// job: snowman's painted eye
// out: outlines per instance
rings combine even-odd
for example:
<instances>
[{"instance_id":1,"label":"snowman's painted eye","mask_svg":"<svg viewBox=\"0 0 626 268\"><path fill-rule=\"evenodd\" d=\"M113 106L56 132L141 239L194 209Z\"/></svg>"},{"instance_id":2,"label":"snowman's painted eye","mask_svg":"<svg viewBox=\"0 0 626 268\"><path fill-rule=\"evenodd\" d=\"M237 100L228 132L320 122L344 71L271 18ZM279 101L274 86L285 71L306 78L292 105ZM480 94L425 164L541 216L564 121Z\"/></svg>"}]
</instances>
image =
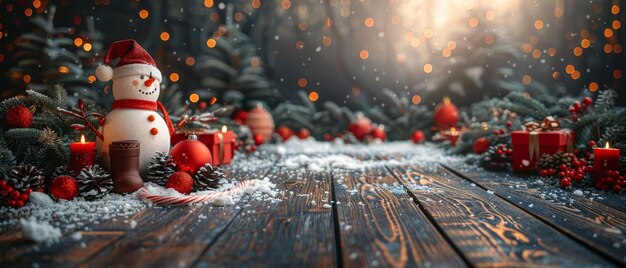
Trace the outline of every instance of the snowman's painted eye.
<instances>
[{"instance_id":1,"label":"snowman's painted eye","mask_svg":"<svg viewBox=\"0 0 626 268\"><path fill-rule=\"evenodd\" d=\"M144 75L141 75L140 78L141 79L143 80L144 79Z\"/></svg>"}]
</instances>

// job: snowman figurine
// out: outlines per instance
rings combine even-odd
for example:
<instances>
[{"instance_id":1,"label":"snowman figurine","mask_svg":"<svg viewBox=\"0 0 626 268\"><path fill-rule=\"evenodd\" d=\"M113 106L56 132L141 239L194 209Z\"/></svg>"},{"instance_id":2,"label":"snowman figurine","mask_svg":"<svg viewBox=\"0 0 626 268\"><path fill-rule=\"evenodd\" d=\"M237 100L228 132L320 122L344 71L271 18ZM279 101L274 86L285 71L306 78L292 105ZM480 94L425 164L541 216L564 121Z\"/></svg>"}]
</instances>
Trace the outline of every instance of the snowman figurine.
<instances>
[{"instance_id":1,"label":"snowman figurine","mask_svg":"<svg viewBox=\"0 0 626 268\"><path fill-rule=\"evenodd\" d=\"M137 140L140 144L139 166L141 175L147 174L147 168L152 158L156 152L170 152L170 138L174 128L169 117L162 104L157 101L160 92L161 72L157 69L153 58L134 40L123 40L112 43L103 60L105 65L99 66L96 70L96 75L99 80L104 81L113 80L112 91L115 100L111 112L107 114L104 123L100 129L104 139L97 139L97 148L100 161L106 170L110 170L109 146L112 142L128 140ZM111 66L112 60L120 59L113 69ZM161 110L164 119L156 111Z\"/></svg>"}]
</instances>

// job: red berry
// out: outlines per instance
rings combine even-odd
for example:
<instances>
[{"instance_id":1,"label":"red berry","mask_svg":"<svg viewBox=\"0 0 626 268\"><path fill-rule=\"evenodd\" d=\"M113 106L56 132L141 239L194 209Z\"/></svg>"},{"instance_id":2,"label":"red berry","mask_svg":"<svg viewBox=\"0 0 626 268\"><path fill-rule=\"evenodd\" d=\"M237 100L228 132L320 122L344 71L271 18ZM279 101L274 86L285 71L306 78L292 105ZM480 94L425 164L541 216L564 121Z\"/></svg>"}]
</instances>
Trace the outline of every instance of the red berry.
<instances>
[{"instance_id":1,"label":"red berry","mask_svg":"<svg viewBox=\"0 0 626 268\"><path fill-rule=\"evenodd\" d=\"M187 173L182 171L178 171L178 172L173 173L168 179L166 183L166 188L170 188L175 190L183 194L189 194L191 191L193 187L193 180L191 176Z\"/></svg>"},{"instance_id":2,"label":"red berry","mask_svg":"<svg viewBox=\"0 0 626 268\"><path fill-rule=\"evenodd\" d=\"M10 185L8 185L5 190L7 193L10 193L14 191L14 188Z\"/></svg>"},{"instance_id":3,"label":"red berry","mask_svg":"<svg viewBox=\"0 0 626 268\"><path fill-rule=\"evenodd\" d=\"M7 185L6 181L4 180L0 180L0 190L2 190L6 189Z\"/></svg>"},{"instance_id":4,"label":"red berry","mask_svg":"<svg viewBox=\"0 0 626 268\"><path fill-rule=\"evenodd\" d=\"M13 191L11 194L10 198L14 200L18 200L19 199L21 194L20 195L19 191Z\"/></svg>"},{"instance_id":5,"label":"red berry","mask_svg":"<svg viewBox=\"0 0 626 268\"><path fill-rule=\"evenodd\" d=\"M613 191L617 193L621 192L622 188L622 187L618 185L614 185L612 189Z\"/></svg>"},{"instance_id":6,"label":"red berry","mask_svg":"<svg viewBox=\"0 0 626 268\"><path fill-rule=\"evenodd\" d=\"M576 101L573 103L573 107L576 111L580 110L581 106L580 102Z\"/></svg>"},{"instance_id":7,"label":"red berry","mask_svg":"<svg viewBox=\"0 0 626 268\"><path fill-rule=\"evenodd\" d=\"M29 197L29 195L25 193L21 194L19 199L22 201L27 201Z\"/></svg>"},{"instance_id":8,"label":"red berry","mask_svg":"<svg viewBox=\"0 0 626 268\"><path fill-rule=\"evenodd\" d=\"M23 207L25 205L24 201L18 200L16 201L15 202L15 207L20 208L18 207Z\"/></svg>"},{"instance_id":9,"label":"red berry","mask_svg":"<svg viewBox=\"0 0 626 268\"><path fill-rule=\"evenodd\" d=\"M596 142L592 140L593 141L589 141L587 144L587 146L591 148L595 146L596 146Z\"/></svg>"},{"instance_id":10,"label":"red berry","mask_svg":"<svg viewBox=\"0 0 626 268\"><path fill-rule=\"evenodd\" d=\"M569 169L566 164L562 164L559 166L559 170L562 171L568 171Z\"/></svg>"},{"instance_id":11,"label":"red berry","mask_svg":"<svg viewBox=\"0 0 626 268\"><path fill-rule=\"evenodd\" d=\"M79 194L79 190L78 185L75 179L69 176L59 176L52 180L50 184L49 190L50 194L53 198L61 199L70 200L74 199Z\"/></svg>"},{"instance_id":12,"label":"red berry","mask_svg":"<svg viewBox=\"0 0 626 268\"><path fill-rule=\"evenodd\" d=\"M540 171L540 176L544 177L548 176L548 174L547 170L543 169L541 170Z\"/></svg>"},{"instance_id":13,"label":"red berry","mask_svg":"<svg viewBox=\"0 0 626 268\"><path fill-rule=\"evenodd\" d=\"M559 171L558 176L562 178L566 176L566 173L564 172L560 172Z\"/></svg>"},{"instance_id":14,"label":"red berry","mask_svg":"<svg viewBox=\"0 0 626 268\"><path fill-rule=\"evenodd\" d=\"M6 203L11 207L15 207L15 202L17 201L13 200L10 200Z\"/></svg>"},{"instance_id":15,"label":"red berry","mask_svg":"<svg viewBox=\"0 0 626 268\"><path fill-rule=\"evenodd\" d=\"M589 173L593 172L594 168L592 167L594 166L588 165L587 164L586 171Z\"/></svg>"},{"instance_id":16,"label":"red berry","mask_svg":"<svg viewBox=\"0 0 626 268\"><path fill-rule=\"evenodd\" d=\"M574 168L576 168L580 166L582 164L578 161L574 161L571 163Z\"/></svg>"},{"instance_id":17,"label":"red berry","mask_svg":"<svg viewBox=\"0 0 626 268\"><path fill-rule=\"evenodd\" d=\"M198 106L199 109L202 110L203 110L207 108L207 103L203 101L204 102L200 102Z\"/></svg>"},{"instance_id":18,"label":"red berry","mask_svg":"<svg viewBox=\"0 0 626 268\"><path fill-rule=\"evenodd\" d=\"M387 137L387 135L383 127L379 127L372 129L372 131L368 134L371 135L374 139L378 139L382 141L385 141Z\"/></svg>"},{"instance_id":19,"label":"red berry","mask_svg":"<svg viewBox=\"0 0 626 268\"><path fill-rule=\"evenodd\" d=\"M576 112L575 108L571 107L570 106L569 111L572 115L573 114Z\"/></svg>"},{"instance_id":20,"label":"red berry","mask_svg":"<svg viewBox=\"0 0 626 268\"><path fill-rule=\"evenodd\" d=\"M579 159L580 165L584 167L585 166L587 166L587 161L585 159L581 159L580 161Z\"/></svg>"},{"instance_id":21,"label":"red berry","mask_svg":"<svg viewBox=\"0 0 626 268\"><path fill-rule=\"evenodd\" d=\"M30 189L29 187L27 190L26 188L25 194L28 194L29 195L32 191L31 187Z\"/></svg>"},{"instance_id":22,"label":"red berry","mask_svg":"<svg viewBox=\"0 0 626 268\"><path fill-rule=\"evenodd\" d=\"M297 133L298 138L302 139L306 139L310 137L310 133L308 129L302 128L304 129L300 129Z\"/></svg>"},{"instance_id":23,"label":"red berry","mask_svg":"<svg viewBox=\"0 0 626 268\"><path fill-rule=\"evenodd\" d=\"M264 139L263 135L259 134L255 134L253 138L256 145L262 145L264 143Z\"/></svg>"},{"instance_id":24,"label":"red berry","mask_svg":"<svg viewBox=\"0 0 626 268\"><path fill-rule=\"evenodd\" d=\"M280 126L276 131L282 139L282 141L286 141L287 140L295 134L293 132L289 127L285 126Z\"/></svg>"},{"instance_id":25,"label":"red berry","mask_svg":"<svg viewBox=\"0 0 626 268\"><path fill-rule=\"evenodd\" d=\"M579 182L583 180L584 178L584 174L579 174L581 173L577 174L576 174L574 178L577 182Z\"/></svg>"},{"instance_id":26,"label":"red berry","mask_svg":"<svg viewBox=\"0 0 626 268\"><path fill-rule=\"evenodd\" d=\"M500 150L498 150L495 152L499 155L502 155L504 152L503 151L499 149Z\"/></svg>"},{"instance_id":27,"label":"red berry","mask_svg":"<svg viewBox=\"0 0 626 268\"><path fill-rule=\"evenodd\" d=\"M547 171L549 175L551 175L555 174L555 170L553 168L549 168Z\"/></svg>"},{"instance_id":28,"label":"red berry","mask_svg":"<svg viewBox=\"0 0 626 268\"><path fill-rule=\"evenodd\" d=\"M509 155L511 155L513 152L513 150L509 148L509 149L506 150L506 154Z\"/></svg>"},{"instance_id":29,"label":"red berry","mask_svg":"<svg viewBox=\"0 0 626 268\"><path fill-rule=\"evenodd\" d=\"M571 180L568 178L563 178L561 181L561 188L569 188L567 187L571 186Z\"/></svg>"},{"instance_id":30,"label":"red berry","mask_svg":"<svg viewBox=\"0 0 626 268\"><path fill-rule=\"evenodd\" d=\"M493 133L495 135L499 135L499 130L494 130Z\"/></svg>"},{"instance_id":31,"label":"red berry","mask_svg":"<svg viewBox=\"0 0 626 268\"><path fill-rule=\"evenodd\" d=\"M511 121L507 121L506 124L506 126L510 128L511 126L512 128L512 122Z\"/></svg>"},{"instance_id":32,"label":"red berry","mask_svg":"<svg viewBox=\"0 0 626 268\"><path fill-rule=\"evenodd\" d=\"M593 99L589 97L584 97L583 100L583 104L587 105L591 105L593 103Z\"/></svg>"}]
</instances>

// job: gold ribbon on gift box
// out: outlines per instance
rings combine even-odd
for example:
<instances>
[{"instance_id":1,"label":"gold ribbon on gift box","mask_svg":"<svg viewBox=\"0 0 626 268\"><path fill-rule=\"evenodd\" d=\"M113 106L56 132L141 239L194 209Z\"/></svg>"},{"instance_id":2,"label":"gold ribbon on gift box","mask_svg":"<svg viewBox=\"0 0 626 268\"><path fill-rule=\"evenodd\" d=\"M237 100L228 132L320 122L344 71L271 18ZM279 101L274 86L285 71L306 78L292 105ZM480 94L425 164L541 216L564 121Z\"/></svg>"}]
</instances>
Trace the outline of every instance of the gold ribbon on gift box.
<instances>
[{"instance_id":1,"label":"gold ribbon on gift box","mask_svg":"<svg viewBox=\"0 0 626 268\"><path fill-rule=\"evenodd\" d=\"M529 152L530 160L539 159L540 155L539 133L543 132L554 131L560 131L561 129L560 123L552 116L549 116L544 118L542 122L533 121L525 123L524 126L529 133ZM567 133L568 137L567 136L566 153L573 153L573 138L570 133Z\"/></svg>"}]
</instances>

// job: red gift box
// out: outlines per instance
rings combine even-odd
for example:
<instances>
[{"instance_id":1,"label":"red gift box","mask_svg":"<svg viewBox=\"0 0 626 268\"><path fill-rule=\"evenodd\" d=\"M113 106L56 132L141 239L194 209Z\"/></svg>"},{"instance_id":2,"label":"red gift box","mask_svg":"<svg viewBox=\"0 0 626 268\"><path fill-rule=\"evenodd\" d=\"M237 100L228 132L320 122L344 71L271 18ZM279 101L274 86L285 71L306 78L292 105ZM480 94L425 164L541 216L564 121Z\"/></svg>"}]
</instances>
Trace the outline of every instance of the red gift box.
<instances>
[{"instance_id":1,"label":"red gift box","mask_svg":"<svg viewBox=\"0 0 626 268\"><path fill-rule=\"evenodd\" d=\"M573 133L569 130L543 131L511 131L511 142L513 146L513 159L512 168L516 171L532 171L536 169L535 164L542 154L554 154L560 151L566 152L571 152L573 147L574 137Z\"/></svg>"},{"instance_id":2,"label":"red gift box","mask_svg":"<svg viewBox=\"0 0 626 268\"><path fill-rule=\"evenodd\" d=\"M236 136L234 132L223 128L222 131L216 130L206 130L190 131L178 132L172 135L171 140L171 144L174 145L182 140L186 140L188 135L195 134L200 142L204 144L208 147L212 154L213 161L212 165L217 166L224 164L229 164L234 156Z\"/></svg>"}]
</instances>

